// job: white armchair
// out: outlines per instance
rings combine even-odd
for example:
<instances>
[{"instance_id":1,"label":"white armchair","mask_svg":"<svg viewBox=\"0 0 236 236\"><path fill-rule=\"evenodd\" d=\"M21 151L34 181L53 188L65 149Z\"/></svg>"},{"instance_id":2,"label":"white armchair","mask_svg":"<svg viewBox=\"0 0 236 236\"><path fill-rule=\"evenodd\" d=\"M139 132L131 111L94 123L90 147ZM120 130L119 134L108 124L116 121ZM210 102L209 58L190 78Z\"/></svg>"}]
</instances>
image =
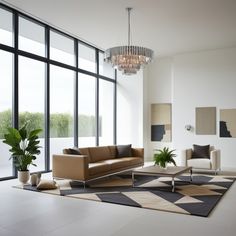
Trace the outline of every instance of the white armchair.
<instances>
[{"instance_id":1,"label":"white armchair","mask_svg":"<svg viewBox=\"0 0 236 236\"><path fill-rule=\"evenodd\" d=\"M182 164L186 166L191 166L196 169L203 169L214 170L216 175L217 173L217 171L221 169L221 155L220 150L216 150L212 145L210 148L210 158L192 158L193 149L187 149L183 150L181 154Z\"/></svg>"}]
</instances>

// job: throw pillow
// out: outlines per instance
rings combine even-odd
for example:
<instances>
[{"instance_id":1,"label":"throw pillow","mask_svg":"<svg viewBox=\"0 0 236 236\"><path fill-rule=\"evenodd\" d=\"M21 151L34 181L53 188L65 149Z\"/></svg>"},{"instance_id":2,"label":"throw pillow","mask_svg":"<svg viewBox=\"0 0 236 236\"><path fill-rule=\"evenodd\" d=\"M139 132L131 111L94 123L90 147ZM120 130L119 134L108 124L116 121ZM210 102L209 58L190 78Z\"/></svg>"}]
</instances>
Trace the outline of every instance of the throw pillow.
<instances>
[{"instance_id":1,"label":"throw pillow","mask_svg":"<svg viewBox=\"0 0 236 236\"><path fill-rule=\"evenodd\" d=\"M195 145L194 143L193 148L192 158L208 158L209 160L210 156L210 145L201 146L199 145Z\"/></svg>"},{"instance_id":2,"label":"throw pillow","mask_svg":"<svg viewBox=\"0 0 236 236\"><path fill-rule=\"evenodd\" d=\"M127 145L117 145L117 156L118 158L125 157L130 157L132 155L131 150L131 144Z\"/></svg>"},{"instance_id":3,"label":"throw pillow","mask_svg":"<svg viewBox=\"0 0 236 236\"><path fill-rule=\"evenodd\" d=\"M70 148L68 149L70 154L75 155L81 155L81 153L79 149L80 148Z\"/></svg>"},{"instance_id":4,"label":"throw pillow","mask_svg":"<svg viewBox=\"0 0 236 236\"><path fill-rule=\"evenodd\" d=\"M48 190L55 189L57 188L56 183L54 180L41 180L37 186L36 188L39 190Z\"/></svg>"}]
</instances>

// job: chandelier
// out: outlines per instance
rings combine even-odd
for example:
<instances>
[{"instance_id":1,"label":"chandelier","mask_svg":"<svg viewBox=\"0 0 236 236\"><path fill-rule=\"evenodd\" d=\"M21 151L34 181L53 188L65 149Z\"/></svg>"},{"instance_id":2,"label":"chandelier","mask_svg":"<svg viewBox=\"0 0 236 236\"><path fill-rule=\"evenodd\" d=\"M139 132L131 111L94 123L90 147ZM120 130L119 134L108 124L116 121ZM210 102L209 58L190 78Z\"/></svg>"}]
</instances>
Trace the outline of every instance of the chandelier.
<instances>
[{"instance_id":1,"label":"chandelier","mask_svg":"<svg viewBox=\"0 0 236 236\"><path fill-rule=\"evenodd\" d=\"M128 12L128 45L124 46L119 46L110 48L105 51L104 56L104 61L112 64L113 67L123 72L123 74L128 75L136 74L140 69L143 66L149 63L152 59L154 54L152 50L144 47L138 46L132 46L130 42L130 12L133 8L125 8Z\"/></svg>"}]
</instances>

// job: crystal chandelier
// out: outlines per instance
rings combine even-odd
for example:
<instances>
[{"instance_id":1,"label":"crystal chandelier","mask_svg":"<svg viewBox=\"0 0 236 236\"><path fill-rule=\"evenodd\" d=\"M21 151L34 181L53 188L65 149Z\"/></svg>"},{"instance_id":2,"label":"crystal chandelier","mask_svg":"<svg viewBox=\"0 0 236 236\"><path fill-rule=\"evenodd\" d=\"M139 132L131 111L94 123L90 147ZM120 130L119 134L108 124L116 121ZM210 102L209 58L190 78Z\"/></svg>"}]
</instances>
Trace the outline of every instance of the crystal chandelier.
<instances>
[{"instance_id":1,"label":"crystal chandelier","mask_svg":"<svg viewBox=\"0 0 236 236\"><path fill-rule=\"evenodd\" d=\"M104 56L104 61L112 64L113 67L123 72L123 74L128 75L136 74L140 69L142 66L148 64L152 59L154 54L152 50L144 47L136 46L132 46L130 43L130 12L133 8L126 8L128 12L128 45L126 46L119 46L110 48L105 51Z\"/></svg>"}]
</instances>

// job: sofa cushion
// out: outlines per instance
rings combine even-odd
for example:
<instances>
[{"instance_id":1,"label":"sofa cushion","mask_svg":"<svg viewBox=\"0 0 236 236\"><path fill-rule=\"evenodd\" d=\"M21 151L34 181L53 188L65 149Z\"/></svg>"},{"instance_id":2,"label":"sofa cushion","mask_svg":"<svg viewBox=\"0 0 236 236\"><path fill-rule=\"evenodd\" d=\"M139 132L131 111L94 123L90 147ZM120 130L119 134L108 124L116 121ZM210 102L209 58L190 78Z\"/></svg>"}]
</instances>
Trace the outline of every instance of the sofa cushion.
<instances>
[{"instance_id":1,"label":"sofa cushion","mask_svg":"<svg viewBox=\"0 0 236 236\"><path fill-rule=\"evenodd\" d=\"M187 160L187 165L190 166L194 168L205 169L211 169L211 163L210 159L204 158L194 158L196 159L191 159Z\"/></svg>"},{"instance_id":2,"label":"sofa cushion","mask_svg":"<svg viewBox=\"0 0 236 236\"><path fill-rule=\"evenodd\" d=\"M70 154L69 148L65 148L64 150L63 148L63 154Z\"/></svg>"},{"instance_id":3,"label":"sofa cushion","mask_svg":"<svg viewBox=\"0 0 236 236\"><path fill-rule=\"evenodd\" d=\"M127 145L117 145L117 156L118 158L127 157L131 157L131 144Z\"/></svg>"},{"instance_id":4,"label":"sofa cushion","mask_svg":"<svg viewBox=\"0 0 236 236\"><path fill-rule=\"evenodd\" d=\"M81 155L81 153L79 149L80 148L73 147L75 148L68 148L69 153L67 154L77 155Z\"/></svg>"},{"instance_id":5,"label":"sofa cushion","mask_svg":"<svg viewBox=\"0 0 236 236\"><path fill-rule=\"evenodd\" d=\"M199 145L195 145L194 143L193 148L192 158L208 158L209 160L210 156L210 145L201 146Z\"/></svg>"},{"instance_id":6,"label":"sofa cushion","mask_svg":"<svg viewBox=\"0 0 236 236\"><path fill-rule=\"evenodd\" d=\"M55 189L57 188L56 183L54 180L41 180L37 186L36 188L39 190L48 190Z\"/></svg>"},{"instance_id":7,"label":"sofa cushion","mask_svg":"<svg viewBox=\"0 0 236 236\"><path fill-rule=\"evenodd\" d=\"M89 148L85 147L86 148L79 148L79 150L81 154L81 155L85 155L89 157L88 158L89 164L91 162Z\"/></svg>"},{"instance_id":8,"label":"sofa cushion","mask_svg":"<svg viewBox=\"0 0 236 236\"><path fill-rule=\"evenodd\" d=\"M111 153L108 146L101 146L97 147L91 147L89 148L90 158L91 163L100 161L108 159L111 159Z\"/></svg>"},{"instance_id":9,"label":"sofa cushion","mask_svg":"<svg viewBox=\"0 0 236 236\"><path fill-rule=\"evenodd\" d=\"M110 158L114 159L115 158L116 158L117 153L117 149L116 145L111 145L113 146L108 146L108 147L110 151Z\"/></svg>"},{"instance_id":10,"label":"sofa cushion","mask_svg":"<svg viewBox=\"0 0 236 236\"><path fill-rule=\"evenodd\" d=\"M121 168L128 167L130 165L130 161L128 160L124 160L124 158L118 158L116 159L115 159L106 160L102 161L110 165L111 166L111 170L119 169Z\"/></svg>"},{"instance_id":11,"label":"sofa cushion","mask_svg":"<svg viewBox=\"0 0 236 236\"><path fill-rule=\"evenodd\" d=\"M107 172L109 172L111 169L111 165L107 163L104 162L104 161L100 161L102 162L89 163L89 175L91 176L96 175L102 173L100 174Z\"/></svg>"},{"instance_id":12,"label":"sofa cushion","mask_svg":"<svg viewBox=\"0 0 236 236\"><path fill-rule=\"evenodd\" d=\"M129 162L129 165L133 165L142 164L143 163L143 159L139 157L124 157L120 159L123 159Z\"/></svg>"}]
</instances>

